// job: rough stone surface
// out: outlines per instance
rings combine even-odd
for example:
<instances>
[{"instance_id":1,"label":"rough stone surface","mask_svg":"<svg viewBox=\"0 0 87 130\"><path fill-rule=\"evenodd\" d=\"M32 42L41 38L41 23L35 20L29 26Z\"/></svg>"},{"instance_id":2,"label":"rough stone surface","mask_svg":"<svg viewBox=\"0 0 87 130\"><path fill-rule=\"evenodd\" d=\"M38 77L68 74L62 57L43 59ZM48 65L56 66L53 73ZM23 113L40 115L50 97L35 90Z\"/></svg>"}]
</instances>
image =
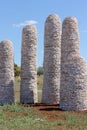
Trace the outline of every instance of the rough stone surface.
<instances>
[{"instance_id":1,"label":"rough stone surface","mask_svg":"<svg viewBox=\"0 0 87 130\"><path fill-rule=\"evenodd\" d=\"M36 60L37 44L37 33L36 28L35 26L31 26L27 25L23 28L22 41L22 52L21 56L22 54L21 63L21 80L20 95L20 102L23 103L33 103L37 102L37 73Z\"/></svg>"},{"instance_id":2,"label":"rough stone surface","mask_svg":"<svg viewBox=\"0 0 87 130\"><path fill-rule=\"evenodd\" d=\"M61 50L61 75L60 92L60 108L63 110L86 110L87 108L87 64L85 60L80 56L79 41L78 24L76 18L72 17L68 17L64 20L62 28L62 33Z\"/></svg>"},{"instance_id":3,"label":"rough stone surface","mask_svg":"<svg viewBox=\"0 0 87 130\"><path fill-rule=\"evenodd\" d=\"M56 14L52 14L51 16L50 14L46 20L45 25L45 34L44 38L45 36L44 43L44 77L42 93L42 103L47 104L55 104L59 103L60 96L59 92L60 88L60 64L61 48L61 30L60 19Z\"/></svg>"},{"instance_id":4,"label":"rough stone surface","mask_svg":"<svg viewBox=\"0 0 87 130\"><path fill-rule=\"evenodd\" d=\"M5 40L1 42L0 45L0 104L10 104L14 103L14 57L13 50L13 46L12 42L8 40Z\"/></svg>"}]
</instances>

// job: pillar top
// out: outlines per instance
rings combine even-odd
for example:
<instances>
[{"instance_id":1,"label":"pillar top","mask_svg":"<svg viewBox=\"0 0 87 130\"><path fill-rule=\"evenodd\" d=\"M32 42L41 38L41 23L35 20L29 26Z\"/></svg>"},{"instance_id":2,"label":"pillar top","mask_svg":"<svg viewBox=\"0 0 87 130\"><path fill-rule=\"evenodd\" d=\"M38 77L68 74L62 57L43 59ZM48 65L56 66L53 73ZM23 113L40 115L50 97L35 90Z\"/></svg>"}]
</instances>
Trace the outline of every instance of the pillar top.
<instances>
[{"instance_id":1,"label":"pillar top","mask_svg":"<svg viewBox=\"0 0 87 130\"><path fill-rule=\"evenodd\" d=\"M2 41L1 40L0 45L1 43L6 44L11 44L13 43L9 40L6 39Z\"/></svg>"},{"instance_id":2,"label":"pillar top","mask_svg":"<svg viewBox=\"0 0 87 130\"><path fill-rule=\"evenodd\" d=\"M71 28L78 28L78 22L76 18L77 17L66 17L63 22L63 27L64 25L67 29L67 26Z\"/></svg>"},{"instance_id":3,"label":"pillar top","mask_svg":"<svg viewBox=\"0 0 87 130\"><path fill-rule=\"evenodd\" d=\"M25 27L24 25L23 31L27 31L36 30L36 26L34 25L26 25Z\"/></svg>"}]
</instances>

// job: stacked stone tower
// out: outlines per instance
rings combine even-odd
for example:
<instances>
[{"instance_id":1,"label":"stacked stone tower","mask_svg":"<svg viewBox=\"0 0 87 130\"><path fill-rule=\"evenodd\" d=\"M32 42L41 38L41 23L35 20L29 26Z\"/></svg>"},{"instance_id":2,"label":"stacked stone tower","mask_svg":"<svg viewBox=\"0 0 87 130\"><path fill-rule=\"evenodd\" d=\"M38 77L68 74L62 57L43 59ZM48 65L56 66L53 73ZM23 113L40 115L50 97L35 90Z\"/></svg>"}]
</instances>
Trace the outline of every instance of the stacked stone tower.
<instances>
[{"instance_id":1,"label":"stacked stone tower","mask_svg":"<svg viewBox=\"0 0 87 130\"><path fill-rule=\"evenodd\" d=\"M64 20L62 28L62 34L61 51L61 76L60 93L60 108L63 110L86 110L87 108L87 64L86 62L80 55L79 42L80 44L78 29L78 24L76 18L72 17L68 17Z\"/></svg>"},{"instance_id":2,"label":"stacked stone tower","mask_svg":"<svg viewBox=\"0 0 87 130\"><path fill-rule=\"evenodd\" d=\"M12 42L8 40L5 40L1 42L0 45L0 103L1 105L6 104L10 104L14 103L14 57L13 50L13 46Z\"/></svg>"},{"instance_id":3,"label":"stacked stone tower","mask_svg":"<svg viewBox=\"0 0 87 130\"><path fill-rule=\"evenodd\" d=\"M21 63L21 80L20 95L20 102L23 103L33 103L37 102L37 72L36 61L37 45L37 33L36 28L35 26L31 26L27 25L23 28L22 39L22 51L20 52L22 52L21 56L22 54Z\"/></svg>"},{"instance_id":4,"label":"stacked stone tower","mask_svg":"<svg viewBox=\"0 0 87 130\"><path fill-rule=\"evenodd\" d=\"M59 103L60 95L59 91L60 89L60 64L61 48L61 30L60 19L56 14L52 14L51 16L50 14L46 20L45 24L45 28L44 45L44 77L42 93L42 103L47 104L55 104Z\"/></svg>"}]
</instances>

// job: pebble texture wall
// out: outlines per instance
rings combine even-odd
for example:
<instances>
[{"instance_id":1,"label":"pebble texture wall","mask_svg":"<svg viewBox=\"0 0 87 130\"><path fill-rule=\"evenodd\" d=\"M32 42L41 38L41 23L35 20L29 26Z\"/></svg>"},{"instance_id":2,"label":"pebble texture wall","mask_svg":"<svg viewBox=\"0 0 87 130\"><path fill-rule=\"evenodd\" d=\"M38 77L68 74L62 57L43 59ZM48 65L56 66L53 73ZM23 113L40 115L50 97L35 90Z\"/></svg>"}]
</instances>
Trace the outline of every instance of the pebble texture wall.
<instances>
[{"instance_id":1,"label":"pebble texture wall","mask_svg":"<svg viewBox=\"0 0 87 130\"><path fill-rule=\"evenodd\" d=\"M5 40L1 42L0 45L0 105L6 104L10 104L14 103L14 56L13 51L14 53L13 49L13 45L12 42L8 40Z\"/></svg>"},{"instance_id":2,"label":"pebble texture wall","mask_svg":"<svg viewBox=\"0 0 87 130\"><path fill-rule=\"evenodd\" d=\"M37 72L36 61L37 45L37 33L36 28L35 26L31 26L27 25L23 28L22 39L22 49L21 56L22 54L21 63L21 80L20 95L20 102L23 103L33 103L37 102Z\"/></svg>"},{"instance_id":3,"label":"pebble texture wall","mask_svg":"<svg viewBox=\"0 0 87 130\"><path fill-rule=\"evenodd\" d=\"M42 98L42 103L47 104L55 104L59 103L60 96L59 92L60 88L60 64L61 48L61 30L60 19L56 14L52 14L51 16L50 14L46 20L45 24L45 28L44 45L44 79L43 83Z\"/></svg>"},{"instance_id":4,"label":"pebble texture wall","mask_svg":"<svg viewBox=\"0 0 87 130\"><path fill-rule=\"evenodd\" d=\"M62 34L61 51L61 76L60 93L60 108L63 110L86 110L87 108L87 64L85 60L80 56L79 41L78 24L76 18L72 17L68 17L64 20L62 28Z\"/></svg>"}]
</instances>

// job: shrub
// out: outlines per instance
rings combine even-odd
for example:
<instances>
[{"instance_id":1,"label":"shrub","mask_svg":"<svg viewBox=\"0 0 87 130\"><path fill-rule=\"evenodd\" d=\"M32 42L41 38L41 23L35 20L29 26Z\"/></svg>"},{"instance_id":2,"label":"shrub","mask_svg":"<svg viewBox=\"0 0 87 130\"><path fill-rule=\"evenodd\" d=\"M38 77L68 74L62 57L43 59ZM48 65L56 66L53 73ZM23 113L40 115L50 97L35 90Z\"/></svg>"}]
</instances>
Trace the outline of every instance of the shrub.
<instances>
[{"instance_id":1,"label":"shrub","mask_svg":"<svg viewBox=\"0 0 87 130\"><path fill-rule=\"evenodd\" d=\"M20 76L21 69L20 68L17 64L14 63L14 73L15 77L18 76Z\"/></svg>"},{"instance_id":2,"label":"shrub","mask_svg":"<svg viewBox=\"0 0 87 130\"><path fill-rule=\"evenodd\" d=\"M38 76L43 75L43 67L38 67L37 71L37 75L40 75Z\"/></svg>"}]
</instances>

